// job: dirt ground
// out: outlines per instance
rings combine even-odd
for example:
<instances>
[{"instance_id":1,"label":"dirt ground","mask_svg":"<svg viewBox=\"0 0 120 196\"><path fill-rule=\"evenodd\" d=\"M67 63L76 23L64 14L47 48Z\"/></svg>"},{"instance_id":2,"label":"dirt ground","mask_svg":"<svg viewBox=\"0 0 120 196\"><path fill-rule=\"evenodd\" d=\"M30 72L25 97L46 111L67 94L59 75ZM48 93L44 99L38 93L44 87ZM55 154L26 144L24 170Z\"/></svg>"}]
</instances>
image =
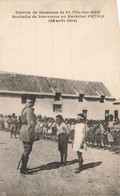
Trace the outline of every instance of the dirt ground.
<instances>
[{"instance_id":1,"label":"dirt ground","mask_svg":"<svg viewBox=\"0 0 120 196\"><path fill-rule=\"evenodd\" d=\"M94 196L95 195L103 196L112 195L120 195L120 155L114 153L107 150L102 149L90 148L84 153L84 170L80 173L75 173L76 169L78 165L76 152L73 152L72 149L71 144L68 145L68 161L66 167L61 167L59 163L59 153L57 149L57 142L50 141L46 140L42 140L35 142L33 146L33 150L30 156L28 167L32 168L33 174L31 175L24 175L19 173L19 170L17 170L17 165L21 156L23 147L22 148L22 143L19 139L18 135L16 140L14 137L11 140L9 132L0 131L0 195L15 196L55 196L78 196L83 195L85 196L90 195Z\"/></svg>"}]
</instances>

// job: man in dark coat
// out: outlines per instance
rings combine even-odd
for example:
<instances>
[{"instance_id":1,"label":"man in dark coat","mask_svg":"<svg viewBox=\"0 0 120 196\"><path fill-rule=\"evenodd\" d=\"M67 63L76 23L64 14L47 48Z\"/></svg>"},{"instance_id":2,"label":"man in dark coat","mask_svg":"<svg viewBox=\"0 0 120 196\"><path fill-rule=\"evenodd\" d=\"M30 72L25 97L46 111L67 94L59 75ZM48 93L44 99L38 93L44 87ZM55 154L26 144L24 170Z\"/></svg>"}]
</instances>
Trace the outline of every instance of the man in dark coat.
<instances>
[{"instance_id":1,"label":"man in dark coat","mask_svg":"<svg viewBox=\"0 0 120 196\"><path fill-rule=\"evenodd\" d=\"M35 136L35 131L36 119L36 115L34 113L33 107L35 103L35 100L33 99L27 99L26 102L26 104L22 111L21 116L22 126L20 132L20 139L21 139L23 143L24 151L22 155L22 166L20 170L20 173L24 174L28 174L29 173L27 169L27 165L29 157L30 152L31 153L34 140Z\"/></svg>"}]
</instances>

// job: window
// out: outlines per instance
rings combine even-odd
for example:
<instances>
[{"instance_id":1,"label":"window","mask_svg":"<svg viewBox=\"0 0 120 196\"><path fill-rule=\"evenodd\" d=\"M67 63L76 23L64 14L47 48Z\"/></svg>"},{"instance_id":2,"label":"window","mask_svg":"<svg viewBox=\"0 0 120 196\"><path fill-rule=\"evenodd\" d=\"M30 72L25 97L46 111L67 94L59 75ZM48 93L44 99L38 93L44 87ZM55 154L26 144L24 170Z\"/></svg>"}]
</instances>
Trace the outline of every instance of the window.
<instances>
[{"instance_id":1,"label":"window","mask_svg":"<svg viewBox=\"0 0 120 196\"><path fill-rule=\"evenodd\" d=\"M84 94L79 94L79 102L83 102Z\"/></svg>"},{"instance_id":2,"label":"window","mask_svg":"<svg viewBox=\"0 0 120 196\"><path fill-rule=\"evenodd\" d=\"M109 112L109 110L105 110L105 120L108 120Z\"/></svg>"},{"instance_id":3,"label":"window","mask_svg":"<svg viewBox=\"0 0 120 196\"><path fill-rule=\"evenodd\" d=\"M53 107L53 111L56 112L62 112L62 105L56 104L54 104Z\"/></svg>"},{"instance_id":4,"label":"window","mask_svg":"<svg viewBox=\"0 0 120 196\"><path fill-rule=\"evenodd\" d=\"M82 110L83 115L84 114L86 120L87 118L87 110Z\"/></svg>"},{"instance_id":5,"label":"window","mask_svg":"<svg viewBox=\"0 0 120 196\"><path fill-rule=\"evenodd\" d=\"M104 103L105 96L101 95L100 99L100 103Z\"/></svg>"},{"instance_id":6,"label":"window","mask_svg":"<svg viewBox=\"0 0 120 196\"><path fill-rule=\"evenodd\" d=\"M61 93L59 92L58 91L55 95L55 101L59 101L61 96Z\"/></svg>"},{"instance_id":7,"label":"window","mask_svg":"<svg viewBox=\"0 0 120 196\"><path fill-rule=\"evenodd\" d=\"M26 103L26 96L24 94L21 98L21 102L22 104Z\"/></svg>"},{"instance_id":8,"label":"window","mask_svg":"<svg viewBox=\"0 0 120 196\"><path fill-rule=\"evenodd\" d=\"M118 110L114 110L114 119L117 120L118 118Z\"/></svg>"}]
</instances>

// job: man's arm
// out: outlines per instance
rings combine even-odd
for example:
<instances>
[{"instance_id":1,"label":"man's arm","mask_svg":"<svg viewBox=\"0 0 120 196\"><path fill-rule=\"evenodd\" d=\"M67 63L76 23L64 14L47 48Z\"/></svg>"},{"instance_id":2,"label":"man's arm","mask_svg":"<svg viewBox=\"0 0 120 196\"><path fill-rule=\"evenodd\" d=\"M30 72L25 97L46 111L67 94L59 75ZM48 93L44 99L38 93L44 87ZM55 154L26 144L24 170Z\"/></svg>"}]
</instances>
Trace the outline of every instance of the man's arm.
<instances>
[{"instance_id":1,"label":"man's arm","mask_svg":"<svg viewBox=\"0 0 120 196\"><path fill-rule=\"evenodd\" d=\"M34 117L33 111L29 109L28 111L27 109L27 115L28 129L29 129L35 126Z\"/></svg>"}]
</instances>

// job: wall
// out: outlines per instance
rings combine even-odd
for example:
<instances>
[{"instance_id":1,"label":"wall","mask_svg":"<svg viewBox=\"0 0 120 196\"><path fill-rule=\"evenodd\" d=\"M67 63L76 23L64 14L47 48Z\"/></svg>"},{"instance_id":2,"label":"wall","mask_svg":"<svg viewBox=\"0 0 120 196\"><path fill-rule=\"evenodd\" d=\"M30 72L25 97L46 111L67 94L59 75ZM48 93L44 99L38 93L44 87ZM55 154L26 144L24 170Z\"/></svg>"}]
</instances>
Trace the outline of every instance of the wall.
<instances>
[{"instance_id":1,"label":"wall","mask_svg":"<svg viewBox=\"0 0 120 196\"><path fill-rule=\"evenodd\" d=\"M87 118L90 119L105 119L105 110L110 110L110 113L113 113L113 103L110 101L106 101L105 99L104 103L100 103L100 100L89 101L84 99L83 98L83 102L78 102L78 99L74 100L71 99L71 100L64 99L63 102L63 110L62 110L65 115L65 116L72 117L76 117L77 114L82 112L82 110L87 110Z\"/></svg>"},{"instance_id":2,"label":"wall","mask_svg":"<svg viewBox=\"0 0 120 196\"><path fill-rule=\"evenodd\" d=\"M79 98L62 98L62 112L53 112L53 108L54 98L50 97L48 98L37 98L36 101L37 101L35 104L35 111L36 115L40 114L43 116L55 117L57 114L61 114L65 117L69 117L76 118L76 116L77 114L82 112L82 110L87 110L87 118L90 119L105 119L105 110L110 110L110 114L114 114L114 107L112 102L110 101L106 101L105 99L104 103L100 103L100 101L98 100L91 101L83 99L83 102L79 102L78 99ZM9 96L11 95L7 96L0 96L0 114L8 115L14 113L16 113L16 115L20 115L21 113L21 111L24 106L25 105L21 103L21 96L19 95L15 95Z\"/></svg>"},{"instance_id":3,"label":"wall","mask_svg":"<svg viewBox=\"0 0 120 196\"><path fill-rule=\"evenodd\" d=\"M87 118L90 119L105 119L105 110L109 110L110 112L110 114L114 114L114 110L113 103L112 101L105 100L104 103L100 103L100 100L89 101L84 99L83 98L83 102L79 102L78 99L79 98L62 98L62 112L53 112L53 105L54 99L52 98L46 98L42 99L37 99L37 101L35 105L35 110L36 114L41 114L42 116L46 115L47 116L51 116L55 117L57 114L61 114L65 117L72 118L76 118L76 116L77 114L82 112L82 110L87 110Z\"/></svg>"},{"instance_id":4,"label":"wall","mask_svg":"<svg viewBox=\"0 0 120 196\"><path fill-rule=\"evenodd\" d=\"M10 96L1 96L0 94L0 114L8 115L12 115L10 114L15 113L16 115L20 115L21 114L22 106L21 101L21 97L19 96L14 96L16 95Z\"/></svg>"}]
</instances>

